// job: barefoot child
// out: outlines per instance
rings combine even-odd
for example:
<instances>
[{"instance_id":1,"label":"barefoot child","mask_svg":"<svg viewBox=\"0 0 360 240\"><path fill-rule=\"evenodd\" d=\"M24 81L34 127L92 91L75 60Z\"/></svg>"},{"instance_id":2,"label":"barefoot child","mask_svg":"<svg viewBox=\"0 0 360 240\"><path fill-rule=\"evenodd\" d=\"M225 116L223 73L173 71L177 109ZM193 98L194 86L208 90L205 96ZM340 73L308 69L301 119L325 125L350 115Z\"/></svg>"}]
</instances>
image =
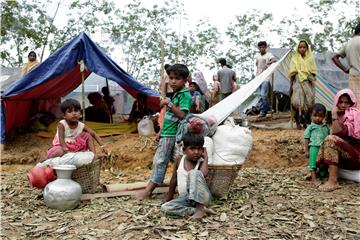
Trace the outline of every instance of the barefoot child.
<instances>
[{"instance_id":1,"label":"barefoot child","mask_svg":"<svg viewBox=\"0 0 360 240\"><path fill-rule=\"evenodd\" d=\"M201 218L205 215L205 211L209 212L211 211L204 207L209 204L211 199L211 194L208 188L205 178L208 173L208 158L206 150L203 146L204 144L204 137L200 135L188 133L183 137L184 151L184 155L177 157L174 168L172 177L170 183L169 191L166 196L165 200L166 202L161 206L161 210L165 215L174 216L180 216L182 217L191 215L194 218ZM176 186L178 187L179 197L173 200Z\"/></svg>"},{"instance_id":2,"label":"barefoot child","mask_svg":"<svg viewBox=\"0 0 360 240\"><path fill-rule=\"evenodd\" d=\"M309 166L311 173L311 180L314 184L316 181L316 163L320 147L324 142L325 136L329 135L330 131L328 125L324 121L326 114L326 109L321 103L316 103L313 107L311 117L312 122L306 129L304 133L305 143L305 151L308 158L309 156Z\"/></svg>"},{"instance_id":3,"label":"barefoot child","mask_svg":"<svg viewBox=\"0 0 360 240\"><path fill-rule=\"evenodd\" d=\"M101 146L102 150L105 151L104 147L105 147L100 138L95 132L87 127L81 122L79 122L80 116L80 111L81 107L79 101L72 99L66 99L61 105L61 110L64 115L64 119L60 121L57 128L57 132L52 142L53 146L48 150L47 154L48 158L60 157L69 152L80 152L89 150L95 154L95 148L93 138L95 139L97 143Z\"/></svg>"},{"instance_id":4,"label":"barefoot child","mask_svg":"<svg viewBox=\"0 0 360 240\"><path fill-rule=\"evenodd\" d=\"M185 86L185 84L190 73L187 67L182 64L175 64L166 69L169 77L169 84L174 92L171 101L162 100L161 105L167 105L167 107L162 126L159 144L153 160L152 174L149 182L147 186L144 190L138 191L135 195L136 198L140 200L150 197L155 187L163 182L169 160L172 158L174 148L176 140L175 138L180 120L184 118L190 109L191 103L191 97L189 91Z\"/></svg>"}]
</instances>

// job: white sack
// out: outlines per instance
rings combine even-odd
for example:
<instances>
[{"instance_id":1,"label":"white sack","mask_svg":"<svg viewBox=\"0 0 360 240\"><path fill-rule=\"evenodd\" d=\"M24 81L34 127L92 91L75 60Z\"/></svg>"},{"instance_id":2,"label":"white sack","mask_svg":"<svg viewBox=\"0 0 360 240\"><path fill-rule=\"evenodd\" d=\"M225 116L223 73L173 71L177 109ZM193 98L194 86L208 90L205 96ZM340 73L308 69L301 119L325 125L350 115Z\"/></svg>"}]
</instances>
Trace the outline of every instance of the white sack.
<instances>
[{"instance_id":1,"label":"white sack","mask_svg":"<svg viewBox=\"0 0 360 240\"><path fill-rule=\"evenodd\" d=\"M208 157L208 164L213 164L213 153L214 147L213 140L209 137L204 137L204 145L202 145L206 148Z\"/></svg>"},{"instance_id":2,"label":"white sack","mask_svg":"<svg viewBox=\"0 0 360 240\"><path fill-rule=\"evenodd\" d=\"M77 153L71 152L65 154L61 157L59 157L51 158L37 164L36 166L39 167L45 167L49 165L53 166L62 165L75 165L77 168L84 165L91 163L94 157L94 153L90 151L87 151L83 152L75 152Z\"/></svg>"},{"instance_id":3,"label":"white sack","mask_svg":"<svg viewBox=\"0 0 360 240\"><path fill-rule=\"evenodd\" d=\"M353 181L358 182L360 183L360 170L351 170L343 169L339 168L338 173L339 178L343 178L344 179Z\"/></svg>"},{"instance_id":4,"label":"white sack","mask_svg":"<svg viewBox=\"0 0 360 240\"><path fill-rule=\"evenodd\" d=\"M252 138L251 131L247 128L236 125L222 125L218 127L216 132L212 138L214 144L213 163L214 165L235 164L243 164L251 150L252 146Z\"/></svg>"}]
</instances>

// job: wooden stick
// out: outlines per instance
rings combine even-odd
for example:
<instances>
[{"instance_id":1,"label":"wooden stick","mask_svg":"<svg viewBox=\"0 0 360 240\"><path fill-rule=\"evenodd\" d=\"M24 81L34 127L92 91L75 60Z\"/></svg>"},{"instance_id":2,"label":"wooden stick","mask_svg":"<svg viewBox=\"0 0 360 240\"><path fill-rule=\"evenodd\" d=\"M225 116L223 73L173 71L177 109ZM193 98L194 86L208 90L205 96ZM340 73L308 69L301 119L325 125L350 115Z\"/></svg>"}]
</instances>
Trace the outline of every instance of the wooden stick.
<instances>
[{"instance_id":1,"label":"wooden stick","mask_svg":"<svg viewBox=\"0 0 360 240\"><path fill-rule=\"evenodd\" d=\"M148 182L136 182L132 183L124 184L119 183L109 184L104 184L103 187L104 191L109 192L129 191L131 191L143 189L146 187L147 183ZM158 187L168 187L169 185L168 183L165 183L158 185Z\"/></svg>"},{"instance_id":2,"label":"wooden stick","mask_svg":"<svg viewBox=\"0 0 360 240\"><path fill-rule=\"evenodd\" d=\"M112 192L102 193L88 194L84 194L81 196L81 200L90 200L98 198L105 198L123 196L131 196L135 194L137 192L135 191L122 191L120 192ZM161 193L165 193L169 191L169 187L158 187L152 192L157 194Z\"/></svg>"}]
</instances>

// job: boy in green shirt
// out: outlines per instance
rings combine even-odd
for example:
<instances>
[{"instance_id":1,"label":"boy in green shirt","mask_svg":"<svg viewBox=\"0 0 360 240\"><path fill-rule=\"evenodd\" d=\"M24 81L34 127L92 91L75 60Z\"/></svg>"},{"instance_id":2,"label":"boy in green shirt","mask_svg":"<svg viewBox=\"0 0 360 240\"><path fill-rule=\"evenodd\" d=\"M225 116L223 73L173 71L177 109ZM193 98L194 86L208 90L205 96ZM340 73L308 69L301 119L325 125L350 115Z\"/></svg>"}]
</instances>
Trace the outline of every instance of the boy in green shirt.
<instances>
[{"instance_id":1,"label":"boy in green shirt","mask_svg":"<svg viewBox=\"0 0 360 240\"><path fill-rule=\"evenodd\" d=\"M323 143L325 138L330 132L330 130L326 123L324 123L324 119L326 115L326 108L321 103L316 103L313 107L311 117L312 122L306 129L304 133L305 143L305 150L306 154L309 158L309 165L311 173L311 181L316 185L316 163L320 147Z\"/></svg>"},{"instance_id":2,"label":"boy in green shirt","mask_svg":"<svg viewBox=\"0 0 360 240\"><path fill-rule=\"evenodd\" d=\"M168 99L161 100L161 106L166 105L167 107L163 122L163 126L161 132L159 144L153 160L152 174L149 182L145 189L136 192L135 197L140 200L150 197L154 189L163 182L167 167L169 161L172 157L176 141L175 138L180 120L184 118L190 109L191 103L191 97L189 91L185 86L190 73L187 67L182 64L174 64L167 69L167 73L169 78L169 86L173 89L174 93L171 101Z\"/></svg>"}]
</instances>

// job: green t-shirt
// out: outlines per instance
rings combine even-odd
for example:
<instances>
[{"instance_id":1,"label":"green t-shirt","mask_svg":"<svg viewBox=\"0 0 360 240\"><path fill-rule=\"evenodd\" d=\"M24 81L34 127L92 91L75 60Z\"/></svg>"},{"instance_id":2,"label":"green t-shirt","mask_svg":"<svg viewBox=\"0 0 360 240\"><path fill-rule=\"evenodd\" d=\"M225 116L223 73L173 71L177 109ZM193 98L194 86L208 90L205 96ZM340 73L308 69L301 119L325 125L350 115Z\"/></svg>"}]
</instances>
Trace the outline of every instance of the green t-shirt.
<instances>
[{"instance_id":1,"label":"green t-shirt","mask_svg":"<svg viewBox=\"0 0 360 240\"><path fill-rule=\"evenodd\" d=\"M162 137L172 137L176 136L177 131L180 120L171 110L171 109L167 107L163 122L163 126L161 134ZM188 89L184 87L179 91L175 93L171 101L172 103L178 107L181 111L185 111L189 112L190 110L192 99L191 101L191 96Z\"/></svg>"},{"instance_id":2,"label":"green t-shirt","mask_svg":"<svg viewBox=\"0 0 360 240\"><path fill-rule=\"evenodd\" d=\"M311 123L306 129L304 133L304 137L305 139L309 139L309 146L321 146L323 143L326 136L329 135L330 131L329 127L325 124L320 125L313 123Z\"/></svg>"}]
</instances>

